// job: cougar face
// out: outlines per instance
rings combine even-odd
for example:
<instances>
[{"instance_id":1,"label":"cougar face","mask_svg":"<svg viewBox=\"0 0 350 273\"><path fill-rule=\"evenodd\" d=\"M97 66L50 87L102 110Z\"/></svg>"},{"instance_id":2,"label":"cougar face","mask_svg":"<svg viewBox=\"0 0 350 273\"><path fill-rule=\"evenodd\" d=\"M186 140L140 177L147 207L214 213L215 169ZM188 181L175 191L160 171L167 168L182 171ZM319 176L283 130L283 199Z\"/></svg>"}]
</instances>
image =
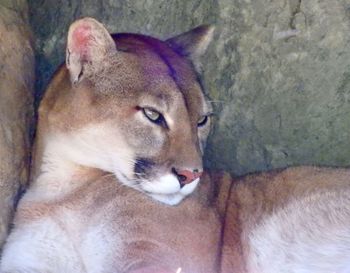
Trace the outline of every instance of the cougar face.
<instances>
[{"instance_id":1,"label":"cougar face","mask_svg":"<svg viewBox=\"0 0 350 273\"><path fill-rule=\"evenodd\" d=\"M203 53L211 38L213 29L209 27L200 27L194 30L164 42L147 36L131 34L119 34L112 37L102 25L93 19L85 18L74 23L70 28L68 36L66 62L67 69L63 67L57 74L48 91L44 105L49 105L50 109L40 109L41 112L48 112L48 124L51 147L45 149L51 156L54 152L74 164L102 169L115 175L120 182L143 192L162 202L173 205L178 203L196 188L203 170L202 155L210 125L211 109L203 94L201 85L194 67L197 63L197 58ZM58 94L50 94L50 89L61 90Z\"/></svg>"}]
</instances>

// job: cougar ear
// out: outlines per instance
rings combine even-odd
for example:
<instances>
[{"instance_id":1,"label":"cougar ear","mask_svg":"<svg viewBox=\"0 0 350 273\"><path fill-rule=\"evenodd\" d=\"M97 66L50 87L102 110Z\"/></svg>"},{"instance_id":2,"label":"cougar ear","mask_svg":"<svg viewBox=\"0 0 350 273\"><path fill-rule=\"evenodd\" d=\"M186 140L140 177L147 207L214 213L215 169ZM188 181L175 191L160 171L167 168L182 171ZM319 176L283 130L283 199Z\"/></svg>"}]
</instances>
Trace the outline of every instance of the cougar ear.
<instances>
[{"instance_id":1,"label":"cougar ear","mask_svg":"<svg viewBox=\"0 0 350 273\"><path fill-rule=\"evenodd\" d=\"M215 27L211 25L201 25L189 31L174 37L167 40L166 41L175 51L184 56L189 58L193 63L198 70L201 64L200 59L207 49L213 37L213 32L214 34Z\"/></svg>"},{"instance_id":2,"label":"cougar ear","mask_svg":"<svg viewBox=\"0 0 350 273\"><path fill-rule=\"evenodd\" d=\"M99 22L92 18L84 18L78 20L71 24L68 32L66 54L66 65L70 73L72 83L78 83L84 75L86 65L96 65L110 52L116 51L116 46L111 36L104 26Z\"/></svg>"}]
</instances>

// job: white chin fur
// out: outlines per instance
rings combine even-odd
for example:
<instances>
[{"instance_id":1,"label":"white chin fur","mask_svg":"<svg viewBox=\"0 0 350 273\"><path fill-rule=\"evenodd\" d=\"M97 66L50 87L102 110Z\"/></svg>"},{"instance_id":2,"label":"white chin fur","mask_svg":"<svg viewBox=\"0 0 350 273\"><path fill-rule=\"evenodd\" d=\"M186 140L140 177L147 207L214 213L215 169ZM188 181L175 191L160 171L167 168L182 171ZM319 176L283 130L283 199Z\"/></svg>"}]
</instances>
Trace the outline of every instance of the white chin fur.
<instances>
[{"instance_id":1,"label":"white chin fur","mask_svg":"<svg viewBox=\"0 0 350 273\"><path fill-rule=\"evenodd\" d=\"M150 192L148 192L149 196L150 196L156 200L169 205L176 205L180 203L185 197L193 192L196 188L200 180L198 177L196 180L191 183L186 185L175 193L166 194L162 194Z\"/></svg>"},{"instance_id":2,"label":"white chin fur","mask_svg":"<svg viewBox=\"0 0 350 273\"><path fill-rule=\"evenodd\" d=\"M168 174L163 176L156 180L142 182L141 187L143 191L156 194L172 194L177 193L180 189L180 185L178 179L172 174Z\"/></svg>"},{"instance_id":3,"label":"white chin fur","mask_svg":"<svg viewBox=\"0 0 350 273\"><path fill-rule=\"evenodd\" d=\"M185 197L193 192L197 186L201 178L199 178L181 188L178 179L172 174L163 175L163 176L156 180L150 181L142 181L140 185L136 186L131 183L126 176L124 176L119 172L115 170L115 174L119 181L126 185L136 189L150 196L156 200L169 205L176 205L180 203Z\"/></svg>"},{"instance_id":4,"label":"white chin fur","mask_svg":"<svg viewBox=\"0 0 350 273\"><path fill-rule=\"evenodd\" d=\"M176 194L163 195L159 194L149 194L149 196L158 201L165 204L173 206L179 204L186 196L180 193L178 193Z\"/></svg>"}]
</instances>

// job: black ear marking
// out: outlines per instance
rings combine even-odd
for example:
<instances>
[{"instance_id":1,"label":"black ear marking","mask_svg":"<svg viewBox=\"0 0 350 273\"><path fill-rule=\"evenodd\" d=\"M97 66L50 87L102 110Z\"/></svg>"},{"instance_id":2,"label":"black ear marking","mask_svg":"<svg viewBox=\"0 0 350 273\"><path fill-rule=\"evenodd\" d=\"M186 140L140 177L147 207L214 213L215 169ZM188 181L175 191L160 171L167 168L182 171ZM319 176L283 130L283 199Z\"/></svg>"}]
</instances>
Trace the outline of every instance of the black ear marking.
<instances>
[{"instance_id":1,"label":"black ear marking","mask_svg":"<svg viewBox=\"0 0 350 273\"><path fill-rule=\"evenodd\" d=\"M71 65L70 64L70 57L71 53L69 49L67 47L67 54L66 52L67 56L66 61L67 66Z\"/></svg>"},{"instance_id":2,"label":"black ear marking","mask_svg":"<svg viewBox=\"0 0 350 273\"><path fill-rule=\"evenodd\" d=\"M77 78L76 82L73 83L75 84L79 83L84 73L84 66L82 66L81 70Z\"/></svg>"}]
</instances>

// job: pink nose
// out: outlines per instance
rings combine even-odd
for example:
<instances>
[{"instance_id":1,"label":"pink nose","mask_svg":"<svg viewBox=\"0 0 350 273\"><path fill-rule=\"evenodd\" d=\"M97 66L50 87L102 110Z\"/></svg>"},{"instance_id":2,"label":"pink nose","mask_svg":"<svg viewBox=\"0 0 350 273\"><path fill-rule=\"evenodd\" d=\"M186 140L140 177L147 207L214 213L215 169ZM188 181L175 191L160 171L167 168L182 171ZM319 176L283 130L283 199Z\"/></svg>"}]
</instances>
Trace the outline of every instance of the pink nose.
<instances>
[{"instance_id":1,"label":"pink nose","mask_svg":"<svg viewBox=\"0 0 350 273\"><path fill-rule=\"evenodd\" d=\"M174 168L174 173L175 173L179 181L181 187L182 187L192 182L201 176L203 174L202 170L201 172L197 170L198 169L192 171L188 170L175 170Z\"/></svg>"}]
</instances>

